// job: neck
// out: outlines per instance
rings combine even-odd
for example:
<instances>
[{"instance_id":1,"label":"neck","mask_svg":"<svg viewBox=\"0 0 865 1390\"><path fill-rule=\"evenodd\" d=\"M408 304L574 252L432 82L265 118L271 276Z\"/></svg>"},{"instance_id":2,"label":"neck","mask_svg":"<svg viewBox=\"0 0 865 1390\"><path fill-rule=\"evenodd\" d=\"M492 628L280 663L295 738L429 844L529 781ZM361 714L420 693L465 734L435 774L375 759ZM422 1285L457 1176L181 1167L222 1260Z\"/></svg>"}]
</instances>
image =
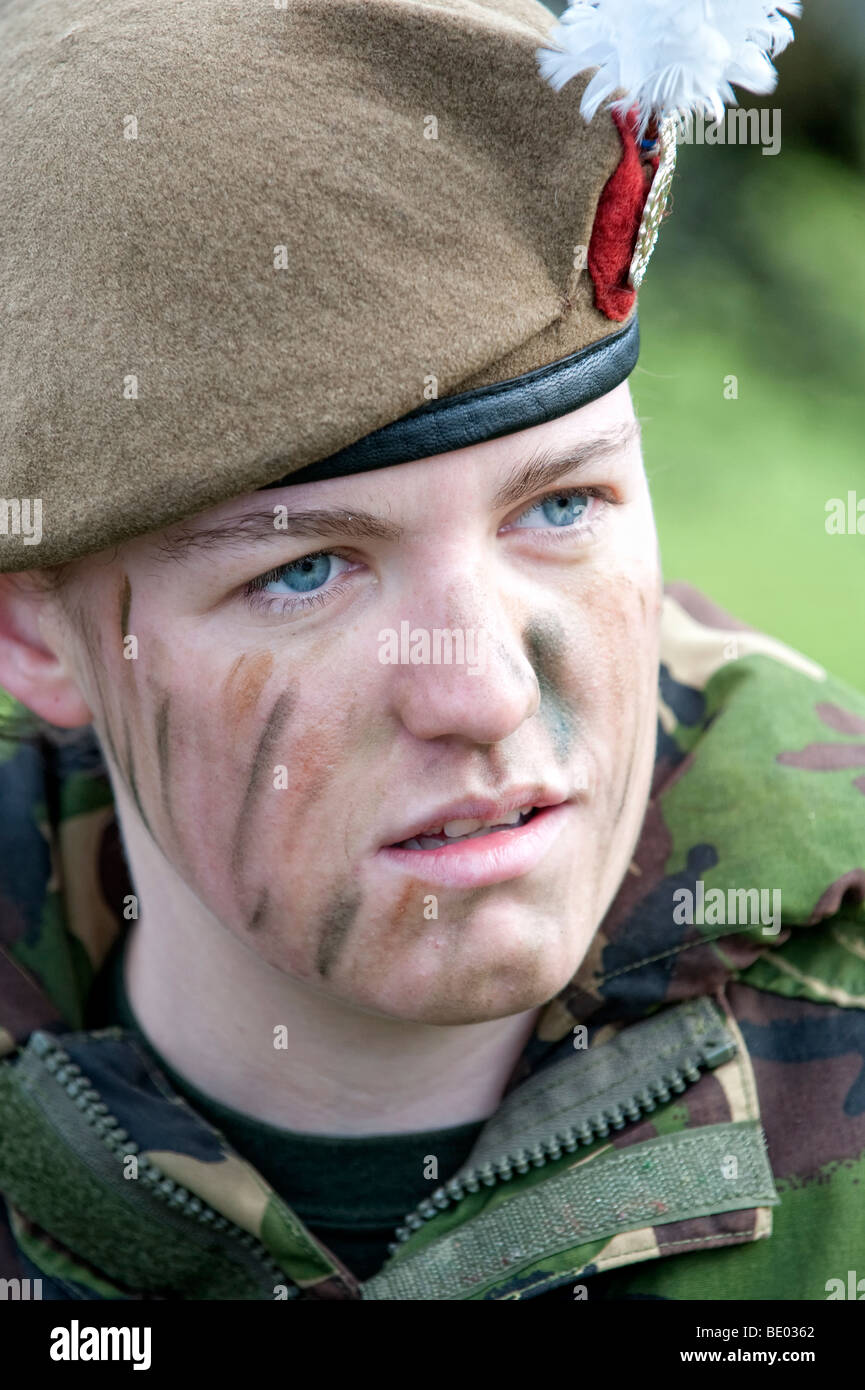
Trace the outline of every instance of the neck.
<instances>
[{"instance_id":1,"label":"neck","mask_svg":"<svg viewBox=\"0 0 865 1390\"><path fill-rule=\"evenodd\" d=\"M281 1128L320 1134L359 1135L434 1130L485 1119L494 1112L541 1010L474 1024L446 1027L424 1024L363 1012L289 977L250 951L220 924L176 878L145 874L134 878L146 911L132 930L126 954L126 988L133 1011L146 1037L171 1067L209 1097L248 1116Z\"/></svg>"}]
</instances>

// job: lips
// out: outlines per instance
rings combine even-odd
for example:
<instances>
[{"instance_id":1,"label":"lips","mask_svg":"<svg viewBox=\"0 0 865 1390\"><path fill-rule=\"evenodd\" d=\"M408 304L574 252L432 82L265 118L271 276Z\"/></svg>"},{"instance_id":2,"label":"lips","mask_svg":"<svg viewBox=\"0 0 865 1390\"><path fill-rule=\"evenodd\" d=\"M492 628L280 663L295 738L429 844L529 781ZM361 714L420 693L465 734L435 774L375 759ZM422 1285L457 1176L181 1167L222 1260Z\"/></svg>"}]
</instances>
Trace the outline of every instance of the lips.
<instances>
[{"instance_id":1,"label":"lips","mask_svg":"<svg viewBox=\"0 0 865 1390\"><path fill-rule=\"evenodd\" d=\"M410 875L413 880L438 887L462 890L490 886L521 877L539 868L579 811L579 803L557 798L552 804L532 808L527 818L518 814L517 824L494 823L504 813L493 810L480 817L454 817L452 822L443 821L441 828L484 820L480 831L450 838L444 835L428 838L420 834L380 847L374 860L384 874ZM425 820L419 830L430 827L430 820Z\"/></svg>"},{"instance_id":2,"label":"lips","mask_svg":"<svg viewBox=\"0 0 865 1390\"><path fill-rule=\"evenodd\" d=\"M382 847L418 850L431 850L467 839L482 838L496 830L527 824L539 809L560 804L566 799L564 791L537 784L515 789L497 798L480 798L447 804L414 821L388 839Z\"/></svg>"}]
</instances>

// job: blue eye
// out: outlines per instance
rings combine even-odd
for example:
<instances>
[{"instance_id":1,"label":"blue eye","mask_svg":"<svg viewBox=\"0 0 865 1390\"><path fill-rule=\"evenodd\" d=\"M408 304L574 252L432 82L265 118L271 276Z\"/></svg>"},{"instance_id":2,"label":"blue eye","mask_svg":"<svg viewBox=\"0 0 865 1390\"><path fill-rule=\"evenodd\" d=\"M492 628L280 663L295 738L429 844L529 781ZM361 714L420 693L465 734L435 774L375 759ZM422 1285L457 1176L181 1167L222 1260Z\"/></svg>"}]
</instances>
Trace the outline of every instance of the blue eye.
<instances>
[{"instance_id":1,"label":"blue eye","mask_svg":"<svg viewBox=\"0 0 865 1390\"><path fill-rule=\"evenodd\" d=\"M537 502L517 519L514 526L538 527L541 523L537 516L558 528L571 526L582 518L589 506L590 494L584 491L554 494Z\"/></svg>"},{"instance_id":2,"label":"blue eye","mask_svg":"<svg viewBox=\"0 0 865 1390\"><path fill-rule=\"evenodd\" d=\"M329 582L351 568L348 561L331 552L321 552L300 557L296 560L277 567L257 577L248 583L245 591L250 602L287 612L304 605L324 601L335 595L340 586Z\"/></svg>"},{"instance_id":3,"label":"blue eye","mask_svg":"<svg viewBox=\"0 0 865 1390\"><path fill-rule=\"evenodd\" d=\"M285 583L291 593L305 593L319 588L331 577L333 557L326 552L304 557L279 568L268 577L268 583L264 586L270 593L275 591L269 587L273 583L278 584Z\"/></svg>"}]
</instances>

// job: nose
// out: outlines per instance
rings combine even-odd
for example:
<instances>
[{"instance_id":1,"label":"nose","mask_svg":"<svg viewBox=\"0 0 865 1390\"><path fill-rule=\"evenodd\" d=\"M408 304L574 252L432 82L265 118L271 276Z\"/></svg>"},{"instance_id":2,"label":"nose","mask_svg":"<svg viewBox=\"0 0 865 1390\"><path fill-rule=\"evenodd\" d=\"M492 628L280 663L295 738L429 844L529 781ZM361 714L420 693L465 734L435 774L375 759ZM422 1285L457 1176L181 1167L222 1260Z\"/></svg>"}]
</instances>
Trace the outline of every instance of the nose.
<instances>
[{"instance_id":1,"label":"nose","mask_svg":"<svg viewBox=\"0 0 865 1390\"><path fill-rule=\"evenodd\" d=\"M538 711L541 695L538 680L520 637L521 625L518 615L498 597L478 589L475 575L464 584L452 583L443 598L415 605L410 621L401 617L390 643L392 704L405 729L416 738L427 740L443 738L458 739L476 745L494 745L506 739ZM470 600L448 601L448 594L471 595Z\"/></svg>"}]
</instances>

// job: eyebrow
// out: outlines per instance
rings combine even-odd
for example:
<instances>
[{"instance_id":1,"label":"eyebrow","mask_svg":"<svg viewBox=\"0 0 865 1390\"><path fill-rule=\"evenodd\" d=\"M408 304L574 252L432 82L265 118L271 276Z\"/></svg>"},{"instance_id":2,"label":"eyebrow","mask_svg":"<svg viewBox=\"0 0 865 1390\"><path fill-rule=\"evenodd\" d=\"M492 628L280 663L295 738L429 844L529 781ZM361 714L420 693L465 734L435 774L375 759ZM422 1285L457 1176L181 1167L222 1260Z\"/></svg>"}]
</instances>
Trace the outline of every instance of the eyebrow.
<instances>
[{"instance_id":1,"label":"eyebrow","mask_svg":"<svg viewBox=\"0 0 865 1390\"><path fill-rule=\"evenodd\" d=\"M206 527L180 529L163 537L156 547L155 555L158 561L179 561L198 549L209 551L234 545L244 546L290 537L308 537L401 540L403 528L372 513L356 508L337 507L293 509L289 505L273 503L266 509L252 511ZM516 463L494 496L492 505L497 509L512 505L555 483L563 476L611 458L639 439L641 431L639 421L633 420L575 445L537 450L526 460ZM275 526L277 510L286 512L285 525Z\"/></svg>"},{"instance_id":2,"label":"eyebrow","mask_svg":"<svg viewBox=\"0 0 865 1390\"><path fill-rule=\"evenodd\" d=\"M513 505L543 488L552 485L563 475L609 459L623 451L626 447L640 438L641 426L635 418L603 434L563 449L548 448L535 453L525 462L517 464L493 498L493 507L498 508Z\"/></svg>"},{"instance_id":3,"label":"eyebrow","mask_svg":"<svg viewBox=\"0 0 865 1390\"><path fill-rule=\"evenodd\" d=\"M237 545L245 547L254 542L260 543L288 537L331 537L338 535L352 538L398 540L402 534L402 528L363 510L338 507L296 510L287 507L286 525L276 526L276 514L282 504L274 504L268 509L250 512L214 525L193 530L185 529L162 538L156 548L156 559L161 560L181 560L196 549L209 550Z\"/></svg>"}]
</instances>

